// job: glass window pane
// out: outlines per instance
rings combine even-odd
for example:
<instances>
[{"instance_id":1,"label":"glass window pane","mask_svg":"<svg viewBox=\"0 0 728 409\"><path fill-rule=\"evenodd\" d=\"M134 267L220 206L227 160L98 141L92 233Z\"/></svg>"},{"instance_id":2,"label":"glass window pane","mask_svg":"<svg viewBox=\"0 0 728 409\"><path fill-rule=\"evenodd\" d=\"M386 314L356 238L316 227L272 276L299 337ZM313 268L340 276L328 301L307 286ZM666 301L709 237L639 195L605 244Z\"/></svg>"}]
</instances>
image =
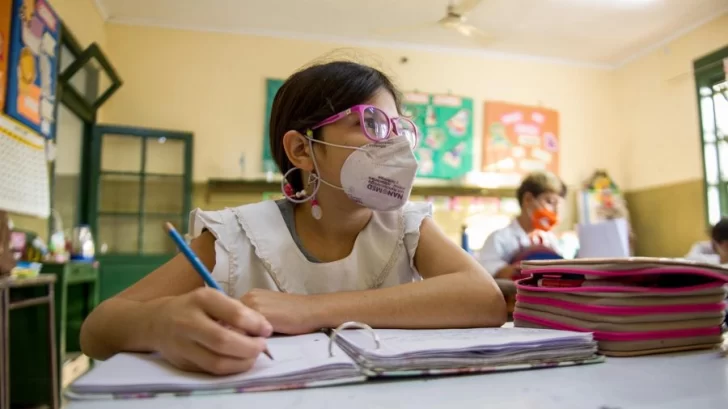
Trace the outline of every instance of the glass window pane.
<instances>
[{"instance_id":1,"label":"glass window pane","mask_svg":"<svg viewBox=\"0 0 728 409\"><path fill-rule=\"evenodd\" d=\"M711 97L701 98L701 105L702 125L704 134L704 140L707 142L715 140L713 139L708 139L708 135L714 135L715 131L715 126L713 104L713 100Z\"/></svg>"},{"instance_id":2,"label":"glass window pane","mask_svg":"<svg viewBox=\"0 0 728 409\"><path fill-rule=\"evenodd\" d=\"M132 172L138 173L141 172L142 139L137 137L110 135L103 135L101 154L101 171Z\"/></svg>"},{"instance_id":3,"label":"glass window pane","mask_svg":"<svg viewBox=\"0 0 728 409\"><path fill-rule=\"evenodd\" d=\"M140 199L140 176L109 174L101 174L99 182L99 212L106 213L131 213L138 214L140 209L139 203Z\"/></svg>"},{"instance_id":4,"label":"glass window pane","mask_svg":"<svg viewBox=\"0 0 728 409\"><path fill-rule=\"evenodd\" d=\"M185 141L176 139L169 139L163 137L159 138L146 138L146 154L145 173L149 174L184 175L185 166Z\"/></svg>"},{"instance_id":5,"label":"glass window pane","mask_svg":"<svg viewBox=\"0 0 728 409\"><path fill-rule=\"evenodd\" d=\"M184 191L184 176L161 176L147 175L145 181L144 213L164 213L181 215L184 211L183 207Z\"/></svg>"},{"instance_id":6,"label":"glass window pane","mask_svg":"<svg viewBox=\"0 0 728 409\"><path fill-rule=\"evenodd\" d=\"M714 184L718 182L718 159L715 144L711 143L706 143L704 146L704 162L706 178L707 183Z\"/></svg>"},{"instance_id":7,"label":"glass window pane","mask_svg":"<svg viewBox=\"0 0 728 409\"><path fill-rule=\"evenodd\" d=\"M174 254L177 250L176 246L167 233L163 228L164 223L171 222L178 231L182 231L179 218L173 219L162 216L148 216L144 218L143 227L143 243L142 254Z\"/></svg>"},{"instance_id":8,"label":"glass window pane","mask_svg":"<svg viewBox=\"0 0 728 409\"><path fill-rule=\"evenodd\" d=\"M101 253L138 253L138 238L139 228L137 216L100 216L98 219L98 232L99 236L97 242Z\"/></svg>"},{"instance_id":9,"label":"glass window pane","mask_svg":"<svg viewBox=\"0 0 728 409\"><path fill-rule=\"evenodd\" d=\"M725 95L721 92L717 92L714 97L715 108L715 112L714 112L716 120L717 130L718 137L728 137L728 101Z\"/></svg>"},{"instance_id":10,"label":"glass window pane","mask_svg":"<svg viewBox=\"0 0 728 409\"><path fill-rule=\"evenodd\" d=\"M64 228L71 228L76 224L77 211L79 204L79 195L82 149L84 130L84 122L64 105L59 103L57 117L55 174L53 202L52 206L60 215Z\"/></svg>"},{"instance_id":11,"label":"glass window pane","mask_svg":"<svg viewBox=\"0 0 728 409\"><path fill-rule=\"evenodd\" d=\"M724 181L728 180L728 142L724 141L718 142L718 153L721 175L721 179ZM713 183L712 181L708 183Z\"/></svg>"},{"instance_id":12,"label":"glass window pane","mask_svg":"<svg viewBox=\"0 0 728 409\"><path fill-rule=\"evenodd\" d=\"M709 223L712 225L716 223L720 220L721 216L720 203L720 197L718 189L716 186L708 186L707 196L708 210Z\"/></svg>"}]
</instances>

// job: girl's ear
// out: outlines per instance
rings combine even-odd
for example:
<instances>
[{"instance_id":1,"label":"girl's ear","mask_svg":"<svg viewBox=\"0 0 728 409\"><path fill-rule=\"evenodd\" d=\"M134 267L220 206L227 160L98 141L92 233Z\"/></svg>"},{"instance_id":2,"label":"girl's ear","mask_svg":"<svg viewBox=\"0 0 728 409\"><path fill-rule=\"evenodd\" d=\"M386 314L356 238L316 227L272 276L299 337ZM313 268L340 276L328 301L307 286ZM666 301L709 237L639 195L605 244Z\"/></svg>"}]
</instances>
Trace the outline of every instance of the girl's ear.
<instances>
[{"instance_id":1,"label":"girl's ear","mask_svg":"<svg viewBox=\"0 0 728 409\"><path fill-rule=\"evenodd\" d=\"M309 142L300 132L291 130L285 133L283 137L283 146L289 160L293 166L307 172L311 172L314 168L313 158Z\"/></svg>"}]
</instances>

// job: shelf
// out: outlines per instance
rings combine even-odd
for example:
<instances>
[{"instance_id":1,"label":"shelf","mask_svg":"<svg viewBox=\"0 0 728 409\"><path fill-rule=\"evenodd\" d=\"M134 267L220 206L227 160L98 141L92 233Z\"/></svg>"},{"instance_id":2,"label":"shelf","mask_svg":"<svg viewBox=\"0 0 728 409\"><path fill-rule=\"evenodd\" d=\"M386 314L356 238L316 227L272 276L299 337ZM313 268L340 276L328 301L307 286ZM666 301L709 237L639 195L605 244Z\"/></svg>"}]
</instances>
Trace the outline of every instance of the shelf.
<instances>
[{"instance_id":1,"label":"shelf","mask_svg":"<svg viewBox=\"0 0 728 409\"><path fill-rule=\"evenodd\" d=\"M143 214L140 212L123 212L103 211L99 211L98 214L99 217L107 216L110 217L133 217L137 218L141 216L146 219L151 218L168 218L176 220L186 216L181 213L166 213L144 212Z\"/></svg>"},{"instance_id":2,"label":"shelf","mask_svg":"<svg viewBox=\"0 0 728 409\"><path fill-rule=\"evenodd\" d=\"M101 170L100 175L120 176L139 177L143 176L147 178L183 178L184 175L177 174L155 173L146 172L120 171L109 171Z\"/></svg>"},{"instance_id":3,"label":"shelf","mask_svg":"<svg viewBox=\"0 0 728 409\"><path fill-rule=\"evenodd\" d=\"M441 182L437 183L425 184L422 182L413 186L412 196L446 196L450 197L459 196L494 197L515 197L515 188L488 188L456 184L448 184ZM269 193L280 191L280 180L274 180L270 181L264 180L226 179L208 179L206 197L208 202L212 195L222 194Z\"/></svg>"}]
</instances>

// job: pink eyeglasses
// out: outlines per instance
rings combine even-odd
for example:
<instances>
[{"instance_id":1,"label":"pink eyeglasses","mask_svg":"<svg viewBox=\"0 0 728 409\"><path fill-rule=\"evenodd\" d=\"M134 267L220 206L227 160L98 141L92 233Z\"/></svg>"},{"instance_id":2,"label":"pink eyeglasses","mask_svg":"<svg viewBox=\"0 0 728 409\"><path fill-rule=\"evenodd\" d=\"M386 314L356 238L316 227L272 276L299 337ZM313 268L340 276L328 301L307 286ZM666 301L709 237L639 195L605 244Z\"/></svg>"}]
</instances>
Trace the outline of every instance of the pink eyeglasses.
<instances>
[{"instance_id":1,"label":"pink eyeglasses","mask_svg":"<svg viewBox=\"0 0 728 409\"><path fill-rule=\"evenodd\" d=\"M309 129L312 131L335 122L353 113L358 113L362 130L367 137L374 142L380 142L390 138L392 133L398 136L407 138L413 148L416 144L418 139L418 131L416 126L410 119L399 117L391 118L382 110L371 105L357 105L328 118Z\"/></svg>"}]
</instances>

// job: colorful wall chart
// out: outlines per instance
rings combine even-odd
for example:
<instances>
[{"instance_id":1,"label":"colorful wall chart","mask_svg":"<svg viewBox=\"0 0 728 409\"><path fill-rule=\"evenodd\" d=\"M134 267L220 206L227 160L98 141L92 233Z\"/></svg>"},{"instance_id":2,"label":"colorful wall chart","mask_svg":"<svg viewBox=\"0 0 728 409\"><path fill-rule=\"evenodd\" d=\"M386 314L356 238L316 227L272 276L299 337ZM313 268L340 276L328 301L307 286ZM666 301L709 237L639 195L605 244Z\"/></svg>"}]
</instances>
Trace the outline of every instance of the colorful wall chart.
<instances>
[{"instance_id":1,"label":"colorful wall chart","mask_svg":"<svg viewBox=\"0 0 728 409\"><path fill-rule=\"evenodd\" d=\"M412 92L404 95L403 103L404 115L412 119L420 131L420 140L415 152L419 163L417 177L443 179L456 179L464 176L472 170L473 162L473 102L470 98L448 95L435 95Z\"/></svg>"},{"instance_id":2,"label":"colorful wall chart","mask_svg":"<svg viewBox=\"0 0 728 409\"><path fill-rule=\"evenodd\" d=\"M53 137L54 110L57 80L57 59L58 61L61 20L46 0L15 0L13 10L10 49L8 64L8 87L6 105L7 114L47 138Z\"/></svg>"},{"instance_id":3,"label":"colorful wall chart","mask_svg":"<svg viewBox=\"0 0 728 409\"><path fill-rule=\"evenodd\" d=\"M483 172L491 172L520 178L530 172L540 170L546 170L558 175L560 146L559 141L559 120L557 111L540 107L526 106L501 102L485 102L484 115L483 155L482 168Z\"/></svg>"},{"instance_id":4,"label":"colorful wall chart","mask_svg":"<svg viewBox=\"0 0 728 409\"><path fill-rule=\"evenodd\" d=\"M266 79L266 107L264 121L263 149L262 158L262 171L265 173L271 173L279 172L275 161L272 157L269 139L269 124L273 101L277 92L283 84L285 80L275 79Z\"/></svg>"}]
</instances>

